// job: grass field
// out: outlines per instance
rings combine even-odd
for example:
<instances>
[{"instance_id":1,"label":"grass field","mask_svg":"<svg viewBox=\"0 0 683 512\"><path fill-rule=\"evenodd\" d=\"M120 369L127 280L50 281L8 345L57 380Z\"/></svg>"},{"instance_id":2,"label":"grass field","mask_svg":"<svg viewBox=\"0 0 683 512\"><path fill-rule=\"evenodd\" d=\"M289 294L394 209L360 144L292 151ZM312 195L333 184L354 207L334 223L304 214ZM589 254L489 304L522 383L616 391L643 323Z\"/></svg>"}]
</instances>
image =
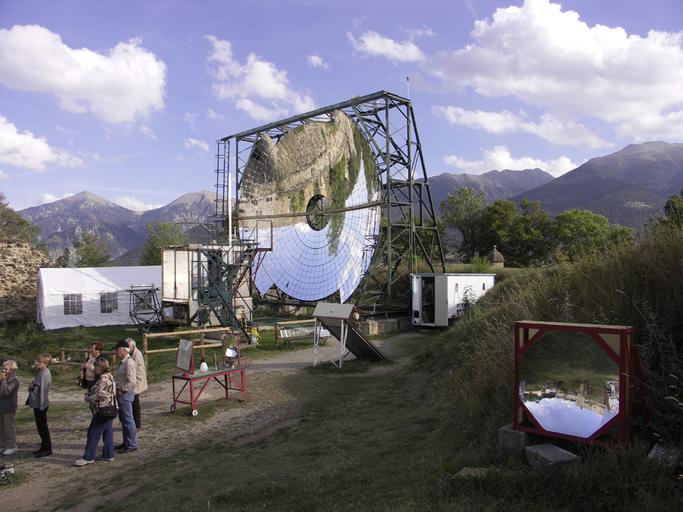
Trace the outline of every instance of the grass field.
<instances>
[{"instance_id":1,"label":"grass field","mask_svg":"<svg viewBox=\"0 0 683 512\"><path fill-rule=\"evenodd\" d=\"M435 372L431 355L443 341L423 336L420 340L401 340L402 349L415 355L415 363L393 371L373 371L372 365L357 362L345 365L343 372L329 367L310 370L291 378L285 386L304 403L297 423L258 442L241 445L217 437L184 442L172 456L139 462L113 474L108 485L98 492L115 497L119 488L131 491L127 497L103 501L97 510L225 510L254 511L258 510L373 511L473 510L536 511L619 510L669 511L680 510L681 487L666 476L662 469L644 460L644 451L638 447L628 452L584 450L584 461L577 465L538 473L514 460L504 461L495 448L495 439L472 436L459 407L442 386L443 375ZM453 478L465 466L495 467L494 473L479 479ZM64 509L76 506L81 498L77 494L61 505Z\"/></svg>"}]
</instances>

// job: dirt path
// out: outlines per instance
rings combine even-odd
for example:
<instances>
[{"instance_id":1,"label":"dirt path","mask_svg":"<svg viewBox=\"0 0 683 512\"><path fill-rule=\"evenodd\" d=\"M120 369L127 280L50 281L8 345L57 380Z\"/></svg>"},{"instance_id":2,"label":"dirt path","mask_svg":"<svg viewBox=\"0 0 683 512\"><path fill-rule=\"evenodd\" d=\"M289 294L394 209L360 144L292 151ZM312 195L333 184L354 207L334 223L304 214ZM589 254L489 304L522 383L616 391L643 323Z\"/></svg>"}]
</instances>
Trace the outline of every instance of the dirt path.
<instances>
[{"instance_id":1,"label":"dirt path","mask_svg":"<svg viewBox=\"0 0 683 512\"><path fill-rule=\"evenodd\" d=\"M229 401L215 400L222 397L222 388L209 386L198 406L200 413L196 419L189 416L189 406L180 406L176 412L171 413L172 394L170 382L166 380L152 384L141 400L143 429L138 432L139 448L136 453L119 455L113 462L99 462L83 467L74 467L73 462L82 456L90 415L79 388L55 390L51 395L51 406L49 421L53 445L53 456L40 459L33 458L31 452L38 447L39 439L32 423L17 427L17 441L21 452L11 457L1 457L0 461L13 463L24 479L20 484L0 489L2 509L16 511L51 510L72 493L82 493L108 478L109 471L101 471L103 464L112 469L135 464L136 460L167 455L174 449L170 439L190 438L196 440L215 434L239 444L258 441L298 422L300 405L297 399L286 392L283 386L285 378L312 364L313 348L294 351L281 351L272 357L252 362L247 371L247 399L244 403L237 400L239 393L234 392ZM339 357L339 343L330 340L320 351L319 362L329 361ZM115 419L114 444L122 442L120 423ZM391 343L382 340L376 343L391 357ZM78 510L91 510L96 504L86 502ZM26 385L22 388L18 403L24 403ZM415 335L415 333L398 334L394 339Z\"/></svg>"}]
</instances>

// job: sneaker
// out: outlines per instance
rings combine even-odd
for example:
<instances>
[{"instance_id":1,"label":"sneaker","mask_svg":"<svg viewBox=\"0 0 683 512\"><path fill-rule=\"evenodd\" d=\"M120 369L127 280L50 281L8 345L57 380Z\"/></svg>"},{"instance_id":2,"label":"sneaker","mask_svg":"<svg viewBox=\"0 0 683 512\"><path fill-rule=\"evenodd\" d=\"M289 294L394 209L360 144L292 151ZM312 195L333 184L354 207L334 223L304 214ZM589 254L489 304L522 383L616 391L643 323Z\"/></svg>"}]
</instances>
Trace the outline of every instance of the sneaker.
<instances>
[{"instance_id":1,"label":"sneaker","mask_svg":"<svg viewBox=\"0 0 683 512\"><path fill-rule=\"evenodd\" d=\"M108 458L100 457L96 457L95 461L105 461L110 462L114 460L114 457Z\"/></svg>"},{"instance_id":2,"label":"sneaker","mask_svg":"<svg viewBox=\"0 0 683 512\"><path fill-rule=\"evenodd\" d=\"M52 451L51 449L49 450L40 450L36 452L34 452L34 457L40 458L41 457L51 456L52 455Z\"/></svg>"},{"instance_id":3,"label":"sneaker","mask_svg":"<svg viewBox=\"0 0 683 512\"><path fill-rule=\"evenodd\" d=\"M79 459L74 462L75 466L84 466L88 464L90 464L94 462L94 460L89 460L82 458Z\"/></svg>"},{"instance_id":4,"label":"sneaker","mask_svg":"<svg viewBox=\"0 0 683 512\"><path fill-rule=\"evenodd\" d=\"M129 453L137 450L139 448L135 447L126 447L121 450L116 450L120 453Z\"/></svg>"},{"instance_id":5,"label":"sneaker","mask_svg":"<svg viewBox=\"0 0 683 512\"><path fill-rule=\"evenodd\" d=\"M125 450L126 448L125 442L115 446L115 450L118 451Z\"/></svg>"},{"instance_id":6,"label":"sneaker","mask_svg":"<svg viewBox=\"0 0 683 512\"><path fill-rule=\"evenodd\" d=\"M18 448L16 447L12 448L8 448L3 451L2 454L8 456L16 454L18 452Z\"/></svg>"}]
</instances>

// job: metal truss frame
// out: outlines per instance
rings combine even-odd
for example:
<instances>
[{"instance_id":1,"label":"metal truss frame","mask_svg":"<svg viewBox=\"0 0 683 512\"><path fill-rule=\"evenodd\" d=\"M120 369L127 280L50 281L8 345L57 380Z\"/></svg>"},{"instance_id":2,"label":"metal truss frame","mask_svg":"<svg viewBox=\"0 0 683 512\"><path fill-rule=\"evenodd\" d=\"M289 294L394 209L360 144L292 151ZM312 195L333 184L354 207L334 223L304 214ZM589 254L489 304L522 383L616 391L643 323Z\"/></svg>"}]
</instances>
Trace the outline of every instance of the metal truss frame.
<instances>
[{"instance_id":1,"label":"metal truss frame","mask_svg":"<svg viewBox=\"0 0 683 512\"><path fill-rule=\"evenodd\" d=\"M381 229L379 240L368 240L369 246L377 246L368 272L351 300L364 309L382 307L387 309L404 308L408 302L408 298L395 289L397 283L415 270L416 261L421 258L432 272L445 271L444 256L414 112L410 100L385 91L375 93L328 106L225 137L217 141L216 192L216 220L224 223L228 214L231 174L235 181L235 196L239 199L244 173L253 147L263 134L267 134L276 142L289 131L310 122L331 122L335 111L341 111L350 117L369 143L377 163L379 179L383 193ZM274 302L296 305L309 305L280 295Z\"/></svg>"},{"instance_id":2,"label":"metal truss frame","mask_svg":"<svg viewBox=\"0 0 683 512\"><path fill-rule=\"evenodd\" d=\"M129 290L129 315L132 321L141 332L148 332L153 327L164 325L162 305L157 294L160 289L153 285L133 285Z\"/></svg>"},{"instance_id":3,"label":"metal truss frame","mask_svg":"<svg viewBox=\"0 0 683 512\"><path fill-rule=\"evenodd\" d=\"M197 301L199 308L195 316L192 320L197 326L202 327L211 324L211 316L213 315L221 326L237 326L249 337L248 330L237 317L233 306L235 298L242 298L239 292L239 285L246 273L244 268L252 263L241 246L234 246L227 252L224 247L199 246L193 253L192 267L196 284ZM239 251L236 262L228 261L235 258L233 251ZM247 263L242 263L245 259Z\"/></svg>"}]
</instances>

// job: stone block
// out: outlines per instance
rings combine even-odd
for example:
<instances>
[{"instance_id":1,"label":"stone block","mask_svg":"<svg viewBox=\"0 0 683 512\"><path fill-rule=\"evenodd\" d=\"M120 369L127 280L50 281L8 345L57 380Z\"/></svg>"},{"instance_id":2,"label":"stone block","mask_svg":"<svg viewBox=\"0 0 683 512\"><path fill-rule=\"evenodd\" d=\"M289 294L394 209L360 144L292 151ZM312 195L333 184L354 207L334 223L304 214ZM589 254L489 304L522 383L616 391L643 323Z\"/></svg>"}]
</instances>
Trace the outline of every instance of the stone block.
<instances>
[{"instance_id":1,"label":"stone block","mask_svg":"<svg viewBox=\"0 0 683 512\"><path fill-rule=\"evenodd\" d=\"M549 443L542 444L525 447L527 463L536 469L542 469L550 466L574 462L578 460L578 456L570 452Z\"/></svg>"},{"instance_id":2,"label":"stone block","mask_svg":"<svg viewBox=\"0 0 683 512\"><path fill-rule=\"evenodd\" d=\"M515 430L512 423L499 428L498 435L499 446L503 454L507 456L522 456L525 448L528 444L528 433Z\"/></svg>"}]
</instances>

